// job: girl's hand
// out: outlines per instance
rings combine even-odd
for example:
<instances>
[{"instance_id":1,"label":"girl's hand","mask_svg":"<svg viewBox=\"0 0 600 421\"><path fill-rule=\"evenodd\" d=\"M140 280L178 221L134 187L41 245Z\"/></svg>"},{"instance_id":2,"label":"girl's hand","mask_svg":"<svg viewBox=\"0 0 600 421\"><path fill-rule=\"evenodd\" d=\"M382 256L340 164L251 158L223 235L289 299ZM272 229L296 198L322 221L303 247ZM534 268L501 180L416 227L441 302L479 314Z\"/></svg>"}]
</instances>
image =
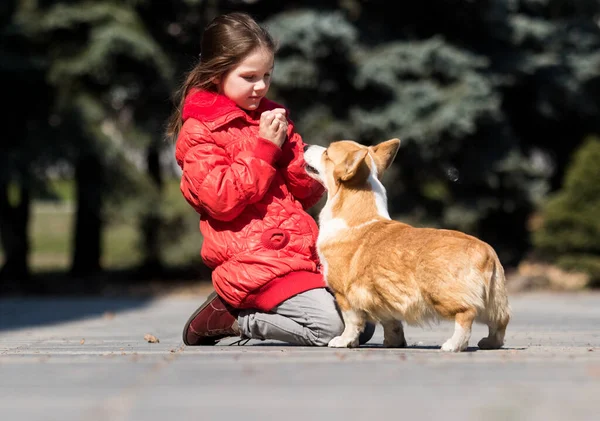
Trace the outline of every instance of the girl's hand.
<instances>
[{"instance_id":1,"label":"girl's hand","mask_svg":"<svg viewBox=\"0 0 600 421\"><path fill-rule=\"evenodd\" d=\"M272 110L266 111L261 114L259 129L259 136L269 140L280 148L286 140L288 124L287 119L285 115L286 111L282 108L277 108Z\"/></svg>"}]
</instances>

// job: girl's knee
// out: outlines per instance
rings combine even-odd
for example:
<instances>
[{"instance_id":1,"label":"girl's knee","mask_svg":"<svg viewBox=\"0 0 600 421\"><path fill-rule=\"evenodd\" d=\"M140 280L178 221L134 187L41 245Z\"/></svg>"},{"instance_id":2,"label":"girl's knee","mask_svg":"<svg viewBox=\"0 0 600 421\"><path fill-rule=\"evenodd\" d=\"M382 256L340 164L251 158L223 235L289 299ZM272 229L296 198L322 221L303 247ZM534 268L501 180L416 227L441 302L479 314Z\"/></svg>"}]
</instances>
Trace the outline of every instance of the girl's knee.
<instances>
[{"instance_id":1,"label":"girl's knee","mask_svg":"<svg viewBox=\"0 0 600 421\"><path fill-rule=\"evenodd\" d=\"M327 314L315 328L315 337L314 341L316 346L327 346L330 341L334 338L341 335L344 330L344 324L343 320L337 311L334 311Z\"/></svg>"}]
</instances>

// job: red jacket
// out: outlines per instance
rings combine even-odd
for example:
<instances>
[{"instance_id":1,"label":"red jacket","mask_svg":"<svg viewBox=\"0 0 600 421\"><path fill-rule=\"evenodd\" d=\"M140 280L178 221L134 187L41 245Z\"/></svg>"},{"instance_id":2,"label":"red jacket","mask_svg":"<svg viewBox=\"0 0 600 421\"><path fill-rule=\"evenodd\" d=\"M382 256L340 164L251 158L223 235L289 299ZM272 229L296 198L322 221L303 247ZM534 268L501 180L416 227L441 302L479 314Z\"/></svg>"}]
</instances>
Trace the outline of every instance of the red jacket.
<instances>
[{"instance_id":1,"label":"red jacket","mask_svg":"<svg viewBox=\"0 0 600 421\"><path fill-rule=\"evenodd\" d=\"M316 222L305 210L316 203L324 192L323 187L306 174L303 167L303 142L289 121L288 137L281 149L258 135L260 115L263 111L282 107L264 98L256 111L244 111L224 95L195 90L187 96L183 110L183 125L176 142L176 159L183 172L180 187L185 198L200 215L200 229L203 235L201 255L205 263L212 269L212 280L217 293L231 305L238 308L256 308L265 312L291 296L310 289L326 286L320 271L316 245L318 230Z\"/></svg>"}]
</instances>

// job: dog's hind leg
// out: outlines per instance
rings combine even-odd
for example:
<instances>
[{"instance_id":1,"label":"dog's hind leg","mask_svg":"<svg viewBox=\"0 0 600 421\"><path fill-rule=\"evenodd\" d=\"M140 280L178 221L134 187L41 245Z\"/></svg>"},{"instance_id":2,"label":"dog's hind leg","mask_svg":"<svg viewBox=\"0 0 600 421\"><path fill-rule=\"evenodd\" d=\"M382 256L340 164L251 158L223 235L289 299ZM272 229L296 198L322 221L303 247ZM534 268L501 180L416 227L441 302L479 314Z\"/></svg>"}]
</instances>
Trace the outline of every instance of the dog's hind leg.
<instances>
[{"instance_id":1,"label":"dog's hind leg","mask_svg":"<svg viewBox=\"0 0 600 421\"><path fill-rule=\"evenodd\" d=\"M496 261L490 283L488 300L484 315L484 322L488 325L489 331L488 337L481 339L478 344L480 349L497 349L502 347L504 343L505 331L510 319L510 307L508 303L505 285L505 280L504 271L499 261Z\"/></svg>"},{"instance_id":2,"label":"dog's hind leg","mask_svg":"<svg viewBox=\"0 0 600 421\"><path fill-rule=\"evenodd\" d=\"M402 323L400 320L396 320L392 319L381 322L384 332L384 340L383 344L385 347L396 348L403 348L407 346L407 343L405 339Z\"/></svg>"},{"instance_id":3,"label":"dog's hind leg","mask_svg":"<svg viewBox=\"0 0 600 421\"><path fill-rule=\"evenodd\" d=\"M459 352L464 350L468 347L468 343L470 338L472 325L476 315L476 309L471 309L464 312L459 313L455 315L455 330L453 336L444 343L441 348L442 351L453 352Z\"/></svg>"},{"instance_id":4,"label":"dog's hind leg","mask_svg":"<svg viewBox=\"0 0 600 421\"><path fill-rule=\"evenodd\" d=\"M479 349L498 349L502 347L504 343L504 339L506 328L508 324L509 318L507 315L506 318L502 320L498 321L494 321L488 322L489 332L488 337L481 339L478 343Z\"/></svg>"}]
</instances>

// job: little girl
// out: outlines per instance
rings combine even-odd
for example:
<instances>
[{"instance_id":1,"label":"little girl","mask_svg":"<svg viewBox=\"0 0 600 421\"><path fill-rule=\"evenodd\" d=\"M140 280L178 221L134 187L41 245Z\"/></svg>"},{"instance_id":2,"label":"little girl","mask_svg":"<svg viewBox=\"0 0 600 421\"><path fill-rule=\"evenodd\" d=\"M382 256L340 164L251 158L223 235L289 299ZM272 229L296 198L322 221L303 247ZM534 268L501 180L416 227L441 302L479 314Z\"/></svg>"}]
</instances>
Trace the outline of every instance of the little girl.
<instances>
[{"instance_id":1,"label":"little girl","mask_svg":"<svg viewBox=\"0 0 600 421\"><path fill-rule=\"evenodd\" d=\"M202 258L212 270L212 281L216 291L194 312L185 325L182 339L186 345L211 345L223 338L231 336L252 339L273 339L300 345L326 346L330 340L342 333L344 325L333 297L327 288L320 270L316 246L318 227L306 210L317 202L324 192L322 186L304 173L303 140L295 131L286 109L266 98L274 68L275 44L269 33L247 14L235 12L217 17L206 27L202 37L200 60L188 75L179 92L179 105L169 121L168 135L176 141L176 159L183 171L180 186L184 197L200 215L200 229L203 235ZM371 324L363 335L362 342L369 341L375 328Z\"/></svg>"}]
</instances>

